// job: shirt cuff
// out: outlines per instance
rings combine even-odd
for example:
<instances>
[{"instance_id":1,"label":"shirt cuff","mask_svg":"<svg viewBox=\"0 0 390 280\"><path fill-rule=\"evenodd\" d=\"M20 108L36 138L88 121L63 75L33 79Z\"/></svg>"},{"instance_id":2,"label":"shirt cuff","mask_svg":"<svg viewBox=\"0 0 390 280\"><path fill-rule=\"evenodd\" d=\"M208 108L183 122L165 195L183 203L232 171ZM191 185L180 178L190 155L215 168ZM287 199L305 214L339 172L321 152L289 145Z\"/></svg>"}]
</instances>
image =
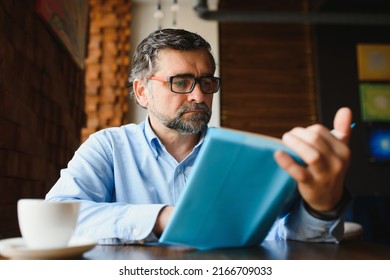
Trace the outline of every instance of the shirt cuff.
<instances>
[{"instance_id":1,"label":"shirt cuff","mask_svg":"<svg viewBox=\"0 0 390 280\"><path fill-rule=\"evenodd\" d=\"M118 226L118 236L121 236L121 238L105 238L99 240L99 244L110 245L140 244L144 243L146 241L157 241L158 239L152 231L154 227L157 217L162 208L166 206L165 204L150 204L146 205L130 205L123 218Z\"/></svg>"},{"instance_id":2,"label":"shirt cuff","mask_svg":"<svg viewBox=\"0 0 390 280\"><path fill-rule=\"evenodd\" d=\"M162 208L166 206L165 204L149 204L147 205L132 205L127 212L123 220L122 229L124 236L129 236L129 240L142 240L146 238L151 234L153 229L155 225L156 220ZM131 224L127 223L131 219ZM142 213L142 215L139 214Z\"/></svg>"},{"instance_id":3,"label":"shirt cuff","mask_svg":"<svg viewBox=\"0 0 390 280\"><path fill-rule=\"evenodd\" d=\"M342 217L331 221L327 221L320 219L314 217L307 212L303 205L303 201L301 201L299 207L295 208L288 216L281 220L284 226L279 227L278 235L283 239L287 239L303 241L314 242L329 242L338 243L342 239L344 231L344 221Z\"/></svg>"}]
</instances>

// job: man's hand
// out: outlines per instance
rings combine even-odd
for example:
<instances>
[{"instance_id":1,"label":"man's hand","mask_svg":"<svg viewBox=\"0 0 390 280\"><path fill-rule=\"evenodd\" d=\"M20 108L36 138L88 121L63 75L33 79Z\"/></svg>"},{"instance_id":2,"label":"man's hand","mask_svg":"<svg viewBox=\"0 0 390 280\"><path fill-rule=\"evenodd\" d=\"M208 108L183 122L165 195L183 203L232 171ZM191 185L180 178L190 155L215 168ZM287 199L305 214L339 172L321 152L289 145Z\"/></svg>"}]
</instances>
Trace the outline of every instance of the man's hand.
<instances>
[{"instance_id":1,"label":"man's hand","mask_svg":"<svg viewBox=\"0 0 390 280\"><path fill-rule=\"evenodd\" d=\"M174 210L174 207L172 206L164 206L166 207L162 208L157 218L153 231L156 236L160 236L167 225L169 221Z\"/></svg>"},{"instance_id":2,"label":"man's hand","mask_svg":"<svg viewBox=\"0 0 390 280\"><path fill-rule=\"evenodd\" d=\"M298 189L302 197L309 206L315 210L325 212L333 210L336 205L341 199L344 189L343 185L346 171L349 164L350 154L348 143L351 132L352 111L348 108L342 108L337 111L334 120L334 130L331 132L323 126L318 124L303 128L297 127L288 132L283 135L282 139L283 143L297 153L307 165L306 167L298 164L286 153L282 151L275 152L275 159L279 165L287 171L298 183Z\"/></svg>"}]
</instances>

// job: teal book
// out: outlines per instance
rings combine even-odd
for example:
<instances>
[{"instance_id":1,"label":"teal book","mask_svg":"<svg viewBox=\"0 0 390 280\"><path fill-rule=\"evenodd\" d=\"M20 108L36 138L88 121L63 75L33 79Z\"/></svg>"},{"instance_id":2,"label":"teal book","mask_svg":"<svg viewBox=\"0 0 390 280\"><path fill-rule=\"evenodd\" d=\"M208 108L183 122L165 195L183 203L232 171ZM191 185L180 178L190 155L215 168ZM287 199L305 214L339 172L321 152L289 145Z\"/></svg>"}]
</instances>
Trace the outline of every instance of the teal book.
<instances>
[{"instance_id":1,"label":"teal book","mask_svg":"<svg viewBox=\"0 0 390 280\"><path fill-rule=\"evenodd\" d=\"M225 247L232 247L255 246L263 241L281 211L290 201L296 192L296 183L274 160L274 151L283 150L290 154L299 162L299 158L278 139L256 134L223 128L209 128L200 151L189 176L185 187L179 199L171 219L159 240L160 244L182 245L204 250Z\"/></svg>"}]
</instances>

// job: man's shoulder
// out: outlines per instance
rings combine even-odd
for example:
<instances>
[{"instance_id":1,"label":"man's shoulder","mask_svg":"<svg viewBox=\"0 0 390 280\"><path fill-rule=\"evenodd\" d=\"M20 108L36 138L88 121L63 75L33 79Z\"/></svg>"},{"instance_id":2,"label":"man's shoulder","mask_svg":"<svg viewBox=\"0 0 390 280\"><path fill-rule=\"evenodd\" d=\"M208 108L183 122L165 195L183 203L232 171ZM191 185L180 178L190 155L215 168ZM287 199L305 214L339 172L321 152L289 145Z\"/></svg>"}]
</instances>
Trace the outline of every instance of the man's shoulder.
<instances>
[{"instance_id":1,"label":"man's shoulder","mask_svg":"<svg viewBox=\"0 0 390 280\"><path fill-rule=\"evenodd\" d=\"M132 124L128 124L117 127L111 127L105 128L91 134L89 138L94 139L100 141L119 142L124 140L125 138L127 142L129 139L134 138L143 134L143 128L141 124L136 124L130 123Z\"/></svg>"}]
</instances>

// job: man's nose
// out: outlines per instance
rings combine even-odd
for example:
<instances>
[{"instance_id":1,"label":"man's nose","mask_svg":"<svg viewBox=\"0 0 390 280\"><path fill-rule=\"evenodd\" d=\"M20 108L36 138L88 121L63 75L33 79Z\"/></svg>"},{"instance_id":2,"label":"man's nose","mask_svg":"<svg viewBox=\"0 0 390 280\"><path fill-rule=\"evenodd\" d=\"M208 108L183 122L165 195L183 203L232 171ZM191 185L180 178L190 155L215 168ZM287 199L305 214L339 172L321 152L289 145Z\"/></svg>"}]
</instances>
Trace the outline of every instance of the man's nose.
<instances>
[{"instance_id":1,"label":"man's nose","mask_svg":"<svg viewBox=\"0 0 390 280\"><path fill-rule=\"evenodd\" d=\"M197 103L200 103L204 101L204 95L202 91L199 83L196 83L194 88L192 92L187 94L188 96L188 101L193 101Z\"/></svg>"}]
</instances>

